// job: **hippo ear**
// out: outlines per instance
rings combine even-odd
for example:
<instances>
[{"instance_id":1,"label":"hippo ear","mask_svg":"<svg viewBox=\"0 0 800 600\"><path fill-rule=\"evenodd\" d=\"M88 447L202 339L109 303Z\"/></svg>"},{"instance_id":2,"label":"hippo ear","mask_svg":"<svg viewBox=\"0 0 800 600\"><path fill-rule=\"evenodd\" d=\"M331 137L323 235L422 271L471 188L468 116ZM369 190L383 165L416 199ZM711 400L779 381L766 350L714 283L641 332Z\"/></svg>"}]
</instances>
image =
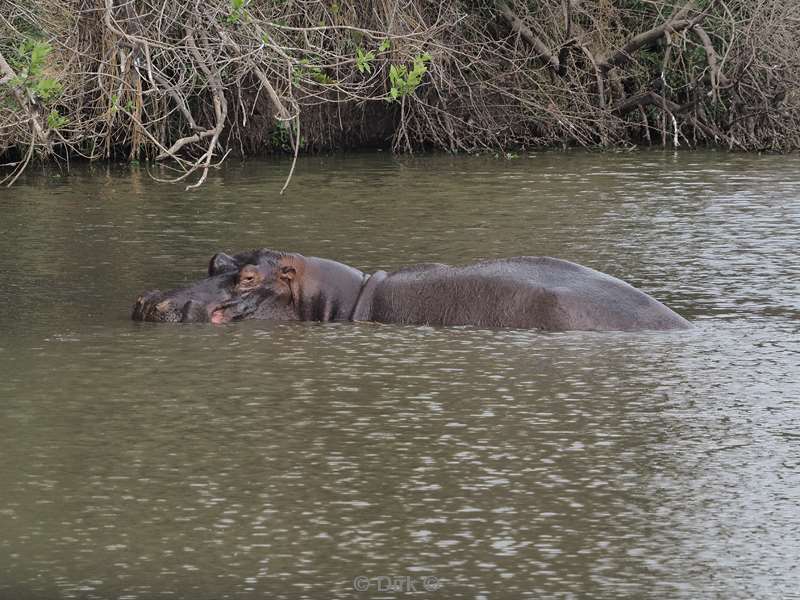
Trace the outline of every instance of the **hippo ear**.
<instances>
[{"instance_id":1,"label":"hippo ear","mask_svg":"<svg viewBox=\"0 0 800 600\"><path fill-rule=\"evenodd\" d=\"M291 296L291 300L294 301L300 298L300 277L293 261L285 259L280 261L279 266L278 279L289 289Z\"/></svg>"},{"instance_id":2,"label":"hippo ear","mask_svg":"<svg viewBox=\"0 0 800 600\"><path fill-rule=\"evenodd\" d=\"M226 272L234 270L238 270L239 266L234 258L224 253L217 253L210 260L208 268L208 276L214 276Z\"/></svg>"},{"instance_id":3,"label":"hippo ear","mask_svg":"<svg viewBox=\"0 0 800 600\"><path fill-rule=\"evenodd\" d=\"M280 279L289 284L294 280L297 274L294 266L288 265L282 265L280 271Z\"/></svg>"}]
</instances>

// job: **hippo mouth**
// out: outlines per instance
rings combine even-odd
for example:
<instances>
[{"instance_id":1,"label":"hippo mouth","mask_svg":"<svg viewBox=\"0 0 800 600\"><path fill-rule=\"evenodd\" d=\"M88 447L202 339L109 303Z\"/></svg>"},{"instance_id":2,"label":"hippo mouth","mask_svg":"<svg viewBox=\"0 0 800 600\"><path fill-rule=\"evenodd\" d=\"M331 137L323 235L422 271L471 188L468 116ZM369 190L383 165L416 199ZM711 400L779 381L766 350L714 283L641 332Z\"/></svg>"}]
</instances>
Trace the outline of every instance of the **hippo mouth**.
<instances>
[{"instance_id":1,"label":"hippo mouth","mask_svg":"<svg viewBox=\"0 0 800 600\"><path fill-rule=\"evenodd\" d=\"M214 324L222 324L230 321L230 319L226 316L224 308L215 308L210 313L210 322Z\"/></svg>"},{"instance_id":2,"label":"hippo mouth","mask_svg":"<svg viewBox=\"0 0 800 600\"><path fill-rule=\"evenodd\" d=\"M245 320L255 313L263 298L256 289L244 293L230 300L209 309L209 322L216 324L221 324L236 321Z\"/></svg>"},{"instance_id":3,"label":"hippo mouth","mask_svg":"<svg viewBox=\"0 0 800 600\"><path fill-rule=\"evenodd\" d=\"M208 313L209 317L208 321L214 324L222 324L240 320L245 317L238 308L240 301L238 300L234 300L208 307Z\"/></svg>"}]
</instances>

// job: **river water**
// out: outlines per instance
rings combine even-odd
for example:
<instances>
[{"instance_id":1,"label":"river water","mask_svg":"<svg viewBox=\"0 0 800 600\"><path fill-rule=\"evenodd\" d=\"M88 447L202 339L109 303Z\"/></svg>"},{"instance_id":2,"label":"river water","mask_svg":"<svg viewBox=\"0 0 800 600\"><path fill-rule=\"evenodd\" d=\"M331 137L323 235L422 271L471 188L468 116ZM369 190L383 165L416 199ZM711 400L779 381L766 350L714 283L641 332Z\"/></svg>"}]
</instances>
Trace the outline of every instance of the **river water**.
<instances>
[{"instance_id":1,"label":"river water","mask_svg":"<svg viewBox=\"0 0 800 600\"><path fill-rule=\"evenodd\" d=\"M288 162L230 163L195 194L152 181L145 166L76 167L69 173L32 170L0 197L0 599L301 598L454 598L790 598L800 587L800 158L723 153L540 153L512 160L438 156L396 158L383 154L302 159L288 194L278 197ZM246 322L221 326L136 323L129 320L131 304L141 290L172 287L201 277L211 254L266 247L331 258L371 271L427 261L458 263L524 254L560 256L618 276L656 296L697 325L690 333L566 333L356 324L285 324Z\"/></svg>"}]
</instances>

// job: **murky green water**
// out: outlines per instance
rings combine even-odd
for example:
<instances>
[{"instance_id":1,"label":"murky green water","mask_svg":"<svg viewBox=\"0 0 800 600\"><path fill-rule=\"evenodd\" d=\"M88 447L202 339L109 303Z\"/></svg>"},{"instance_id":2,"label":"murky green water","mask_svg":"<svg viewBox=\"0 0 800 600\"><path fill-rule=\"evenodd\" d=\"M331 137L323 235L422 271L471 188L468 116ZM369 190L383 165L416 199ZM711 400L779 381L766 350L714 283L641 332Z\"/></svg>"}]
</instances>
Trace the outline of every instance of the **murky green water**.
<instances>
[{"instance_id":1,"label":"murky green water","mask_svg":"<svg viewBox=\"0 0 800 600\"><path fill-rule=\"evenodd\" d=\"M422 598L790 598L800 587L800 245L800 158L649 153L645 154L545 154L513 161L439 157L396 159L383 155L303 160L288 195L278 198L286 163L231 164L194 195L151 181L144 169L77 170L60 178L32 172L0 198L0 599L111 598L403 598L412 586ZM454 262L526 254L563 257L622 277L652 294L698 324L691 334L541 333L350 324L161 325L129 322L130 305L140 291L199 278L211 254L264 246L333 258L370 271L425 261ZM402 591L386 591L394 577Z\"/></svg>"}]
</instances>

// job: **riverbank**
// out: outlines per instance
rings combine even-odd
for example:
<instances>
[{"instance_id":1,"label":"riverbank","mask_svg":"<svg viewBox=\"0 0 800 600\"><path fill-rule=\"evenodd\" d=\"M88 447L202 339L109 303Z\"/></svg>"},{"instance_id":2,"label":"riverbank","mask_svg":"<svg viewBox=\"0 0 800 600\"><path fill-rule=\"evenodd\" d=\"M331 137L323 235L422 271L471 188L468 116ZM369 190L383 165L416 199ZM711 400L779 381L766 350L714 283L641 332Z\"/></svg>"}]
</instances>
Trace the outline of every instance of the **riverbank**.
<instances>
[{"instance_id":1,"label":"riverbank","mask_svg":"<svg viewBox=\"0 0 800 600\"><path fill-rule=\"evenodd\" d=\"M11 184L32 160L116 159L164 161L176 170L164 179L199 187L210 168L230 155L287 154L376 146L402 151L431 148L455 152L505 152L547 147L629 147L633 145L712 146L748 151L789 151L800 147L800 33L788 2L769 0L754 5L746 0L670 2L547 0L530 6L524 2L402 3L392 2L266 2L232 0L204 3L86 0L76 11L67 0L0 2L0 153L3 183Z\"/></svg>"}]
</instances>

